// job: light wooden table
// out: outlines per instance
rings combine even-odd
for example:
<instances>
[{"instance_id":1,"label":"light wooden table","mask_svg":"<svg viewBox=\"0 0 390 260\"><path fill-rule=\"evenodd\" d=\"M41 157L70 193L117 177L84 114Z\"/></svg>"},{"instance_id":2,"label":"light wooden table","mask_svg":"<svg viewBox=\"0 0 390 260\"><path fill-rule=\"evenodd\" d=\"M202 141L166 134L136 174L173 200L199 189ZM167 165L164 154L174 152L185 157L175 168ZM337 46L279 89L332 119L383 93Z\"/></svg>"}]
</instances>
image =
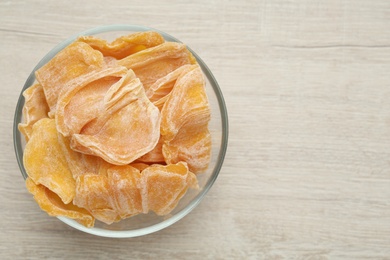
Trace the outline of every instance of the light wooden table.
<instances>
[{"instance_id":1,"label":"light wooden table","mask_svg":"<svg viewBox=\"0 0 390 260\"><path fill-rule=\"evenodd\" d=\"M327 1L265 1L142 1L53 1L1 0L0 5L0 30L1 108L0 129L1 159L0 204L0 259L306 259L390 259L390 1L337 0ZM39 60L55 45L74 33L100 25L117 23L146 25L168 32L186 43L199 54L212 70L223 91L229 112L230 128L229 148L219 178L204 200L191 214L172 226L154 234L131 239L112 239L95 237L75 230L41 212L26 190L14 156L12 137L13 115L18 96L27 76Z\"/></svg>"}]
</instances>

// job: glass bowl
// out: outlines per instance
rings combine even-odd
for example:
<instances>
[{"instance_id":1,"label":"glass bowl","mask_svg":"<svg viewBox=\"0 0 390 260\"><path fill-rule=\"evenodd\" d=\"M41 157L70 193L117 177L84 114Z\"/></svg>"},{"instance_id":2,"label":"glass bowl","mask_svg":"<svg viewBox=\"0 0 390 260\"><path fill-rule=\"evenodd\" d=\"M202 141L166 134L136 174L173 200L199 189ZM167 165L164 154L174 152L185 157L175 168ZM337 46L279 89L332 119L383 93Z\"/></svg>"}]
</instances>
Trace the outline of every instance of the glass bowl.
<instances>
[{"instance_id":1,"label":"glass bowl","mask_svg":"<svg viewBox=\"0 0 390 260\"><path fill-rule=\"evenodd\" d=\"M227 148L228 138L228 120L226 108L222 93L216 80L209 69L196 53L187 46L197 60L206 78L206 91L209 100L211 112L211 120L209 123L209 127L212 139L212 152L210 164L206 172L197 175L200 189L196 190L189 189L185 196L182 198L176 208L168 216L159 216L154 213L142 214L108 225L96 220L94 228L89 228L85 227L74 220L64 217L58 217L61 221L74 228L94 235L106 237L134 237L152 233L167 227L178 221L189 213L200 203L215 181L221 169ZM164 37L166 41L179 42L179 40L161 31L149 27L133 25L109 25L90 29L76 34L61 43L51 50L36 66L28 77L19 97L15 113L13 131L14 145L17 161L24 179L26 179L27 175L23 163L23 153L25 145L25 141L18 129L18 124L23 120L22 111L25 100L21 93L35 82L35 71L52 59L55 55L81 35L94 35L107 40L111 41L120 36L136 32L145 31L157 31Z\"/></svg>"}]
</instances>

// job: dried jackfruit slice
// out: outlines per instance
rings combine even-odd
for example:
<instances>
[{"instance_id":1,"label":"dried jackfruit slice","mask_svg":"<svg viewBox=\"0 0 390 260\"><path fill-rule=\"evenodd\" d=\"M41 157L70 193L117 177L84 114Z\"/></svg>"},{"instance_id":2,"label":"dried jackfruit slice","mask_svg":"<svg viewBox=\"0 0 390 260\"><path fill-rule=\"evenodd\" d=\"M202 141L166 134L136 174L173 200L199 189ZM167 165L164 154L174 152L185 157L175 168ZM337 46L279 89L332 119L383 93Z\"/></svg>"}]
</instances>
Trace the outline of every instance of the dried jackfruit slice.
<instances>
[{"instance_id":1,"label":"dried jackfruit slice","mask_svg":"<svg viewBox=\"0 0 390 260\"><path fill-rule=\"evenodd\" d=\"M113 206L112 197L112 191L108 181L107 176L101 175L80 175L76 180L76 187L75 189L76 193L73 202L76 206L84 208L90 212L95 218L107 224L119 221L120 217L117 213Z\"/></svg>"},{"instance_id":2,"label":"dried jackfruit slice","mask_svg":"<svg viewBox=\"0 0 390 260\"><path fill-rule=\"evenodd\" d=\"M110 90L118 84L121 85L126 76L135 76L130 70L130 72L124 67L117 66L97 70L81 76L75 80L70 81L67 85L66 89L62 91L58 98L56 116L57 130L65 136L69 136L73 134L78 134L86 124L100 116L100 114L104 112L104 98Z\"/></svg>"},{"instance_id":3,"label":"dried jackfruit slice","mask_svg":"<svg viewBox=\"0 0 390 260\"><path fill-rule=\"evenodd\" d=\"M92 36L83 36L78 38L78 41L84 42L90 45L94 49L99 51L105 56L109 56L113 57L117 59L121 59L144 49L156 46L165 42L164 38L160 34L156 32L150 31L145 32L141 32L135 33L117 38L113 42L109 43L106 40Z\"/></svg>"},{"instance_id":4,"label":"dried jackfruit slice","mask_svg":"<svg viewBox=\"0 0 390 260\"><path fill-rule=\"evenodd\" d=\"M165 159L162 152L163 140L161 137L158 141L158 142L154 148L150 151L144 155L140 157L136 160L136 162L140 162L152 164L155 163L165 163Z\"/></svg>"},{"instance_id":5,"label":"dried jackfruit slice","mask_svg":"<svg viewBox=\"0 0 390 260\"><path fill-rule=\"evenodd\" d=\"M35 75L38 82L42 85L46 98L48 104L50 108L50 116L54 116L57 100L59 94L67 84L69 81L74 80L80 76L95 70L100 69L106 66L103 56L100 52L95 50L87 44L82 42L74 42L61 51L46 64L36 71Z\"/></svg>"},{"instance_id":6,"label":"dried jackfruit slice","mask_svg":"<svg viewBox=\"0 0 390 260\"><path fill-rule=\"evenodd\" d=\"M148 91L149 87L156 81L178 68L186 64L195 64L196 60L188 50L184 44L173 42L165 42L165 43L144 50L128 56L118 61L118 64L133 70L138 78L140 79L146 91Z\"/></svg>"},{"instance_id":7,"label":"dried jackfruit slice","mask_svg":"<svg viewBox=\"0 0 390 260\"><path fill-rule=\"evenodd\" d=\"M29 177L37 184L41 184L48 188L59 196L65 204L71 202L75 194L75 181L69 168L65 157L58 141L58 134L54 119L43 118L33 125L33 132L31 137L24 150L23 163Z\"/></svg>"},{"instance_id":8,"label":"dried jackfruit slice","mask_svg":"<svg viewBox=\"0 0 390 260\"><path fill-rule=\"evenodd\" d=\"M57 194L56 194L44 186L39 184L35 184L30 178L26 178L26 186L28 190L34 197L37 203L43 211L47 212L51 216L62 216L74 219L84 226L89 227L93 227L95 219L85 209L77 207L71 202L68 204L64 204Z\"/></svg>"},{"instance_id":9,"label":"dried jackfruit slice","mask_svg":"<svg viewBox=\"0 0 390 260\"><path fill-rule=\"evenodd\" d=\"M73 134L71 142L71 148L79 152L99 156L108 162L117 165L123 165L131 163L136 159L150 151L156 146L160 136L160 112L148 99L145 94L139 79L133 79L126 87L129 91L123 94L121 98L115 95L105 102L108 106L107 110L95 121L85 126L80 134ZM114 98L118 102L111 102Z\"/></svg>"},{"instance_id":10,"label":"dried jackfruit slice","mask_svg":"<svg viewBox=\"0 0 390 260\"><path fill-rule=\"evenodd\" d=\"M176 163L165 166L159 165L153 165L145 169L141 173L141 177L138 184L141 192L143 213L148 213L150 209L158 215L164 215L168 214L173 210L189 188L198 188L196 176L188 170L187 164L183 162Z\"/></svg>"},{"instance_id":11,"label":"dried jackfruit slice","mask_svg":"<svg viewBox=\"0 0 390 260\"><path fill-rule=\"evenodd\" d=\"M148 167L149 167L149 164L144 163L140 162L136 162L129 164L129 165L137 169L141 172L142 171Z\"/></svg>"},{"instance_id":12,"label":"dried jackfruit slice","mask_svg":"<svg viewBox=\"0 0 390 260\"><path fill-rule=\"evenodd\" d=\"M65 157L66 161L74 179L77 179L78 176L86 174L99 174L101 170L104 161L100 157L83 154L75 151L70 147L70 137L65 137L61 134L58 134L58 140L61 150Z\"/></svg>"},{"instance_id":13,"label":"dried jackfruit slice","mask_svg":"<svg viewBox=\"0 0 390 260\"><path fill-rule=\"evenodd\" d=\"M114 208L118 214L122 219L127 218L133 216L142 212L142 204L140 191L137 187L137 183L140 177L140 172L138 169L128 165L123 166L114 166L108 169L107 174L108 183L111 188L112 192L112 199Z\"/></svg>"},{"instance_id":14,"label":"dried jackfruit slice","mask_svg":"<svg viewBox=\"0 0 390 260\"><path fill-rule=\"evenodd\" d=\"M205 171L208 167L210 161L211 155L211 136L207 126L199 128L189 127L184 126L180 129L178 133L173 140L164 143L162 147L162 152L164 157L167 164L177 163L181 161L185 161L188 165L189 170L194 173L200 173Z\"/></svg>"},{"instance_id":15,"label":"dried jackfruit slice","mask_svg":"<svg viewBox=\"0 0 390 260\"><path fill-rule=\"evenodd\" d=\"M172 90L161 111L161 134L165 142L166 141L171 141L176 136L180 129L185 125L192 128L199 128L207 125L210 119L210 110L205 88L205 81L200 67L196 65L193 69L186 73L181 75L177 80L173 89Z\"/></svg>"},{"instance_id":16,"label":"dried jackfruit slice","mask_svg":"<svg viewBox=\"0 0 390 260\"><path fill-rule=\"evenodd\" d=\"M173 88L176 81L179 77L181 74L186 73L195 68L198 65L191 65L187 64L182 66L171 72L165 76L159 79L153 84L150 87L146 93L147 96L150 100L155 105L161 110L163 105L169 96Z\"/></svg>"},{"instance_id":17,"label":"dried jackfruit slice","mask_svg":"<svg viewBox=\"0 0 390 260\"><path fill-rule=\"evenodd\" d=\"M23 94L25 101L23 108L23 118L24 122L19 124L18 127L19 130L24 136L27 142L31 136L32 132L32 127L34 123L43 118L47 118L48 116L49 109L43 90L42 86L39 84L35 84L23 91Z\"/></svg>"}]
</instances>

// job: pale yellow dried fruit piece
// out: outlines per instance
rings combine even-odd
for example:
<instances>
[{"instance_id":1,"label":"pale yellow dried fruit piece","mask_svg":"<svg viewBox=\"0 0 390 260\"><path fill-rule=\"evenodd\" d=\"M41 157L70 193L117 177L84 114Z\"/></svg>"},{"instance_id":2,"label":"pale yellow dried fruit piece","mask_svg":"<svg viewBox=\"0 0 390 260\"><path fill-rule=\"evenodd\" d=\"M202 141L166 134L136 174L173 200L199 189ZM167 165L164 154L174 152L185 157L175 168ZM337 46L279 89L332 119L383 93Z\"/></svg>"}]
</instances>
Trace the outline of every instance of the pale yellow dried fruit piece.
<instances>
[{"instance_id":1,"label":"pale yellow dried fruit piece","mask_svg":"<svg viewBox=\"0 0 390 260\"><path fill-rule=\"evenodd\" d=\"M62 216L74 219L83 225L89 228L94 226L94 217L86 210L82 208L77 207L71 202L68 204L64 204L57 194L56 194L44 186L39 184L35 184L30 178L26 178L26 186L29 192L33 195L35 200L42 210L46 212L51 216Z\"/></svg>"},{"instance_id":2,"label":"pale yellow dried fruit piece","mask_svg":"<svg viewBox=\"0 0 390 260\"><path fill-rule=\"evenodd\" d=\"M82 42L74 42L66 47L47 63L39 69L37 70L35 74L38 81L42 86L46 97L47 102L50 108L50 114L48 115L54 116L58 97L59 94L67 84L70 81L74 80L80 76L95 70L100 69L106 66L106 63L101 53L95 50L87 44Z\"/></svg>"},{"instance_id":3,"label":"pale yellow dried fruit piece","mask_svg":"<svg viewBox=\"0 0 390 260\"><path fill-rule=\"evenodd\" d=\"M149 100L145 94L139 79L132 79L124 88L129 90L119 97L114 92L109 100L105 102L108 106L107 110L95 121L85 126L80 134L73 134L71 144L72 149L87 154L99 156L108 162L117 165L123 165L128 164L150 151L156 146L160 136L160 112ZM116 99L116 102L111 101Z\"/></svg>"},{"instance_id":4,"label":"pale yellow dried fruit piece","mask_svg":"<svg viewBox=\"0 0 390 260\"><path fill-rule=\"evenodd\" d=\"M136 162L140 162L152 164L155 163L165 163L165 159L162 152L163 140L161 137L158 142L154 148L150 151L144 155L140 157L136 160Z\"/></svg>"},{"instance_id":5,"label":"pale yellow dried fruit piece","mask_svg":"<svg viewBox=\"0 0 390 260\"><path fill-rule=\"evenodd\" d=\"M82 128L88 123L100 116L100 114L104 112L104 99L108 92L117 85L121 86L126 76L135 76L132 72L127 70L125 67L116 66L114 67L108 67L87 73L68 83L66 88L61 93L58 98L56 114L56 122L58 131L65 136L69 136L80 133Z\"/></svg>"},{"instance_id":6,"label":"pale yellow dried fruit piece","mask_svg":"<svg viewBox=\"0 0 390 260\"><path fill-rule=\"evenodd\" d=\"M107 176L97 175L80 175L76 180L76 194L74 198L73 202L76 206L84 208L90 212L95 218L107 224L119 221L120 217L117 213L113 206L112 198L113 194L108 181Z\"/></svg>"},{"instance_id":7,"label":"pale yellow dried fruit piece","mask_svg":"<svg viewBox=\"0 0 390 260\"><path fill-rule=\"evenodd\" d=\"M75 194L75 181L69 168L65 157L58 141L58 134L54 119L43 118L33 125L33 132L31 137L24 150L23 161L24 166L28 175L34 182L34 183L43 185L58 195L65 204L71 202Z\"/></svg>"},{"instance_id":8,"label":"pale yellow dried fruit piece","mask_svg":"<svg viewBox=\"0 0 390 260\"><path fill-rule=\"evenodd\" d=\"M138 78L140 79L146 91L148 91L149 87L159 79L180 67L186 64L195 64L196 60L183 43L166 42L157 46L140 51L118 61L118 64L133 70Z\"/></svg>"},{"instance_id":9,"label":"pale yellow dried fruit piece","mask_svg":"<svg viewBox=\"0 0 390 260\"><path fill-rule=\"evenodd\" d=\"M150 100L155 105L161 110L163 105L168 98L176 82L180 75L186 73L195 68L196 68L197 65L191 65L187 64L182 66L171 72L165 76L159 79L154 83L152 84L146 93L147 96Z\"/></svg>"},{"instance_id":10,"label":"pale yellow dried fruit piece","mask_svg":"<svg viewBox=\"0 0 390 260\"><path fill-rule=\"evenodd\" d=\"M35 84L23 91L23 94L25 101L23 108L23 122L18 125L19 130L24 136L27 142L31 136L32 132L32 127L34 123L43 118L47 118L49 110L50 110L45 97L42 86L39 84Z\"/></svg>"},{"instance_id":11,"label":"pale yellow dried fruit piece","mask_svg":"<svg viewBox=\"0 0 390 260\"><path fill-rule=\"evenodd\" d=\"M162 44L165 40L159 33L151 31L147 31L145 32L139 32L120 37L109 43L106 40L92 36L82 36L78 38L78 40L86 43L96 50L100 51L104 56L109 56L113 57L117 59L121 59L126 57L139 51Z\"/></svg>"},{"instance_id":12,"label":"pale yellow dried fruit piece","mask_svg":"<svg viewBox=\"0 0 390 260\"><path fill-rule=\"evenodd\" d=\"M193 127L191 125L188 127L185 126L180 129L178 133L173 140L164 143L162 147L162 152L164 157L167 164L177 163L181 161L185 161L188 165L189 170L194 173L201 173L205 171L208 167L210 161L211 155L211 136L206 124L204 127Z\"/></svg>"},{"instance_id":13,"label":"pale yellow dried fruit piece","mask_svg":"<svg viewBox=\"0 0 390 260\"><path fill-rule=\"evenodd\" d=\"M139 162L135 162L130 164L129 165L139 170L140 172L150 166L150 165L145 163Z\"/></svg>"},{"instance_id":14,"label":"pale yellow dried fruit piece","mask_svg":"<svg viewBox=\"0 0 390 260\"><path fill-rule=\"evenodd\" d=\"M69 168L72 173L73 179L77 179L78 176L88 174L100 174L102 168L105 161L99 157L84 154L74 151L70 146L70 137L65 137L61 134L58 134L58 140L61 150L65 157Z\"/></svg>"},{"instance_id":15,"label":"pale yellow dried fruit piece","mask_svg":"<svg viewBox=\"0 0 390 260\"><path fill-rule=\"evenodd\" d=\"M210 117L210 109L205 89L205 81L200 67L197 66L188 72L180 75L176 82L174 87L172 90L161 111L161 134L165 142L166 141L171 141L178 133L181 127L185 125L188 127L198 128L208 124Z\"/></svg>"},{"instance_id":16,"label":"pale yellow dried fruit piece","mask_svg":"<svg viewBox=\"0 0 390 260\"><path fill-rule=\"evenodd\" d=\"M180 200L185 194L188 188L198 188L196 176L188 170L187 164L183 161L178 163L165 166L161 165L153 165L145 169L141 173L141 177L138 184L141 192L143 213L147 213L151 210L155 212L158 215L167 215L176 207Z\"/></svg>"},{"instance_id":17,"label":"pale yellow dried fruit piece","mask_svg":"<svg viewBox=\"0 0 390 260\"><path fill-rule=\"evenodd\" d=\"M123 166L114 166L109 168L107 172L107 177L109 185L112 191L112 200L114 208L118 214L122 219L130 217L138 214L142 212L142 206L141 195L139 190L137 186L137 183L140 178L140 172L138 169L128 165Z\"/></svg>"}]
</instances>

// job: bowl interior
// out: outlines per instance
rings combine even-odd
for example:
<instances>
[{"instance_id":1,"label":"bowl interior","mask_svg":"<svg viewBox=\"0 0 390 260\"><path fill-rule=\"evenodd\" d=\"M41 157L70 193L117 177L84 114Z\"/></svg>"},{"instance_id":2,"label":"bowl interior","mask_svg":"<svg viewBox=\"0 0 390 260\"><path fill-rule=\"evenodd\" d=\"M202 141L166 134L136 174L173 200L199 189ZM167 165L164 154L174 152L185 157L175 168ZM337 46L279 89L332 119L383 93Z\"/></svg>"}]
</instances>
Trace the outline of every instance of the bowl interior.
<instances>
[{"instance_id":1,"label":"bowl interior","mask_svg":"<svg viewBox=\"0 0 390 260\"><path fill-rule=\"evenodd\" d=\"M228 134L228 125L226 108L222 94L217 82L209 69L196 53L187 46L197 60L202 69L206 79L206 91L209 100L211 112L211 119L209 125L212 141L212 153L209 167L206 172L197 175L200 188L199 190L189 190L176 207L168 216L158 216L154 213L142 214L108 225L96 220L95 227L91 228L87 228L75 221L65 217L57 217L63 222L79 230L95 235L109 237L133 237L148 234L162 229L174 223L182 218L186 215L199 203L215 181L221 168L227 148ZM166 41L171 41L180 42L177 39L161 31L148 27L132 25L111 25L94 28L74 35L58 45L49 52L36 66L29 76L21 92L16 108L14 120L14 144L16 156L23 177L27 179L27 174L23 165L23 151L25 146L25 142L24 138L18 130L18 124L23 120L22 115L22 111L24 103L23 91L35 82L35 71L41 67L54 57L57 53L72 42L79 36L84 35L94 35L109 41L113 40L118 37L135 32L154 30L158 32L164 37Z\"/></svg>"}]
</instances>

